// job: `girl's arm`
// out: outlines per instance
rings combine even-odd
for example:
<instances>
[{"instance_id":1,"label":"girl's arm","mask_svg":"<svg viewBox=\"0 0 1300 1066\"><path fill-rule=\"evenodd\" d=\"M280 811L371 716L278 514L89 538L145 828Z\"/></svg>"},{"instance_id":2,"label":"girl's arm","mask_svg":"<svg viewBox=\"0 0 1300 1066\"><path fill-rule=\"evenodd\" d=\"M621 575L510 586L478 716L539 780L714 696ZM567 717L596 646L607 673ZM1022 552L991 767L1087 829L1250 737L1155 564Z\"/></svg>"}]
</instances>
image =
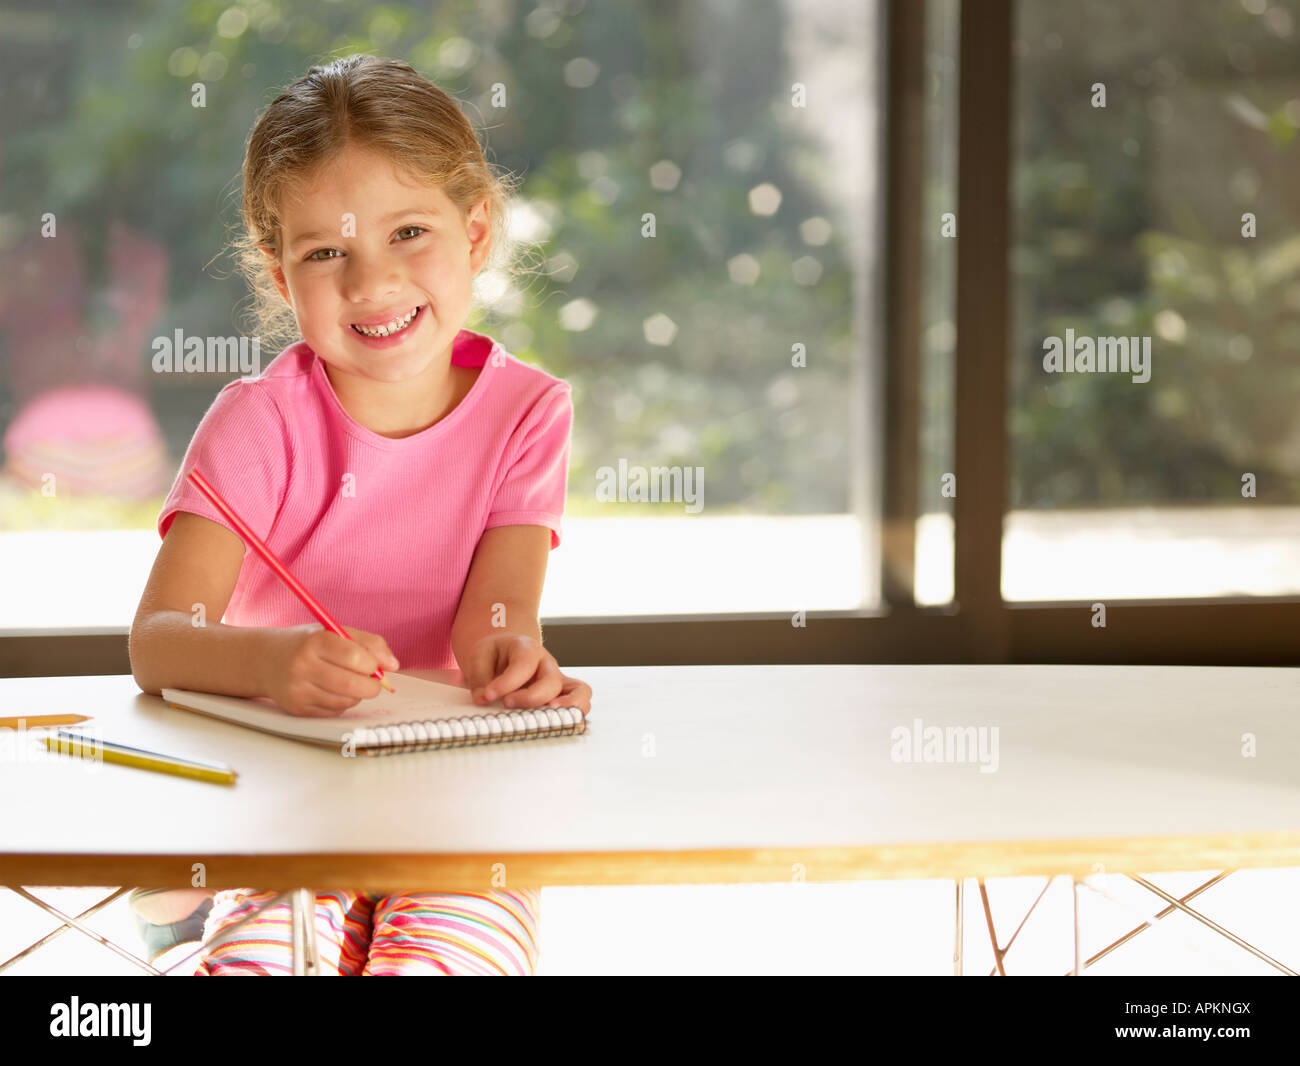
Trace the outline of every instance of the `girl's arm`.
<instances>
[{"instance_id":1,"label":"girl's arm","mask_svg":"<svg viewBox=\"0 0 1300 1066\"><path fill-rule=\"evenodd\" d=\"M551 532L548 527L532 525L496 526L484 532L475 550L451 634L452 648L463 669L468 650L483 637L489 635L524 635L542 642L538 613L548 560Z\"/></svg>"},{"instance_id":2,"label":"girl's arm","mask_svg":"<svg viewBox=\"0 0 1300 1066\"><path fill-rule=\"evenodd\" d=\"M133 677L144 692L158 696L163 686L249 697L264 695L267 687L260 671L263 658L264 630L226 626L220 622L235 587L245 550L243 539L219 523L184 511L177 513L161 545L130 631L128 645ZM197 607L202 604L203 616L201 622Z\"/></svg>"},{"instance_id":3,"label":"girl's arm","mask_svg":"<svg viewBox=\"0 0 1300 1066\"><path fill-rule=\"evenodd\" d=\"M234 589L245 550L243 539L220 523L186 512L178 512L161 546L130 632L129 651L133 676L143 691L157 696L163 686L249 697L268 696L291 715L333 716L380 692L380 681L369 676L380 666L393 671L400 666L382 637L345 626L353 641L337 635L316 624L291 627L234 627L220 623ZM202 625L196 608L203 605Z\"/></svg>"},{"instance_id":4,"label":"girl's arm","mask_svg":"<svg viewBox=\"0 0 1300 1066\"><path fill-rule=\"evenodd\" d=\"M510 525L485 530L477 546L452 628L451 643L457 661L479 703L501 698L508 708L534 708L550 703L589 710L591 690L586 684L562 674L554 657L543 648L538 612L551 543L551 529L535 525Z\"/></svg>"}]
</instances>

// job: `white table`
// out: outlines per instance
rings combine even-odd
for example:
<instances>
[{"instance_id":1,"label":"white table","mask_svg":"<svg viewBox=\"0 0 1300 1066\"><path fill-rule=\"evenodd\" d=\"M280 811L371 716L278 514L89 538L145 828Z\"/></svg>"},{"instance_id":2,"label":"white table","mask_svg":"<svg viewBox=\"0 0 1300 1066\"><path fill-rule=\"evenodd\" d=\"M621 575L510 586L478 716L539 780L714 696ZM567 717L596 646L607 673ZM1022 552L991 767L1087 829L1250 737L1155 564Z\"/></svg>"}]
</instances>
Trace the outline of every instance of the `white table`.
<instances>
[{"instance_id":1,"label":"white table","mask_svg":"<svg viewBox=\"0 0 1300 1066\"><path fill-rule=\"evenodd\" d=\"M209 886L289 890L300 904L308 887L389 892L473 891L510 886L953 878L959 906L963 879L1013 876L1300 866L1300 671L1277 668L1041 666L761 666L565 668L595 690L590 731L583 736L356 759L181 711L139 692L130 676L0 679L0 714L90 713L107 740L231 764L240 774L233 787L45 754L12 761L0 776L2 809L30 815L0 819L0 885L190 886L198 862ZM988 767L996 736L996 771L982 772L978 744L951 761L902 761L901 734L925 736L927 726L984 739Z\"/></svg>"}]
</instances>

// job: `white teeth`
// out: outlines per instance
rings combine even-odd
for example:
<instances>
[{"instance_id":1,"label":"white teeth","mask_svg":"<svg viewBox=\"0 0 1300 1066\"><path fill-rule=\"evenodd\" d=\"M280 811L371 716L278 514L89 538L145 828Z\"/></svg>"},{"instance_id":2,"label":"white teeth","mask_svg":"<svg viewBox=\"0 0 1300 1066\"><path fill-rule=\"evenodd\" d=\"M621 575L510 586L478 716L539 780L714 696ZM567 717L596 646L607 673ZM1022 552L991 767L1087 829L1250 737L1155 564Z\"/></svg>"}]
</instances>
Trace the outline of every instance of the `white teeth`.
<instances>
[{"instance_id":1,"label":"white teeth","mask_svg":"<svg viewBox=\"0 0 1300 1066\"><path fill-rule=\"evenodd\" d=\"M366 336L377 337L385 337L406 328L419 310L418 306L406 315L382 326L376 327L366 327L354 324L352 328Z\"/></svg>"}]
</instances>

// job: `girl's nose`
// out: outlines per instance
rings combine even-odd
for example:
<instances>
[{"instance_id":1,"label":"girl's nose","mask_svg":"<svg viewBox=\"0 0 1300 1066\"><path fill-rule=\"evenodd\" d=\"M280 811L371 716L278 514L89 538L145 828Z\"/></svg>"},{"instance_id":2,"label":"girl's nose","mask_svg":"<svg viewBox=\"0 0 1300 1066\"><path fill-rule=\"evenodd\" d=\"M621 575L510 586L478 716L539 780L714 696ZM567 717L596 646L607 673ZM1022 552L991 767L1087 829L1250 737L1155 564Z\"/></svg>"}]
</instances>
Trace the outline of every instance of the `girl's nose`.
<instances>
[{"instance_id":1,"label":"girl's nose","mask_svg":"<svg viewBox=\"0 0 1300 1066\"><path fill-rule=\"evenodd\" d=\"M344 294L347 299L359 302L384 299L401 291L402 281L400 272L391 260L377 259L366 259L358 255L351 255L344 276Z\"/></svg>"}]
</instances>

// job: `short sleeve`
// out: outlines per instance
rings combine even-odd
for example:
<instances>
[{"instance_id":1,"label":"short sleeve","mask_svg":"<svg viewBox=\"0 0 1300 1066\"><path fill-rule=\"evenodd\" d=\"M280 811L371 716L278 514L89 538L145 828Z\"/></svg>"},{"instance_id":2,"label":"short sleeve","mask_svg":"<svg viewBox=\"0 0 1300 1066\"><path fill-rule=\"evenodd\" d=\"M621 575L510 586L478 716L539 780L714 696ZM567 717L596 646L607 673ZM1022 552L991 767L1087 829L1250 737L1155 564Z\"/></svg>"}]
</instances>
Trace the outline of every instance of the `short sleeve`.
<instances>
[{"instance_id":1,"label":"short sleeve","mask_svg":"<svg viewBox=\"0 0 1300 1066\"><path fill-rule=\"evenodd\" d=\"M274 400L260 383L237 381L226 385L218 394L194 433L172 488L163 505L156 525L161 538L165 537L177 511L187 511L217 522L239 534L211 503L186 477L194 467L261 539L267 540L285 495L291 455L286 427Z\"/></svg>"},{"instance_id":2,"label":"short sleeve","mask_svg":"<svg viewBox=\"0 0 1300 1066\"><path fill-rule=\"evenodd\" d=\"M559 545L568 474L572 413L571 390L566 382L555 386L539 400L525 425L521 444L495 496L484 529L507 525L544 525L551 529L551 549Z\"/></svg>"}]
</instances>

